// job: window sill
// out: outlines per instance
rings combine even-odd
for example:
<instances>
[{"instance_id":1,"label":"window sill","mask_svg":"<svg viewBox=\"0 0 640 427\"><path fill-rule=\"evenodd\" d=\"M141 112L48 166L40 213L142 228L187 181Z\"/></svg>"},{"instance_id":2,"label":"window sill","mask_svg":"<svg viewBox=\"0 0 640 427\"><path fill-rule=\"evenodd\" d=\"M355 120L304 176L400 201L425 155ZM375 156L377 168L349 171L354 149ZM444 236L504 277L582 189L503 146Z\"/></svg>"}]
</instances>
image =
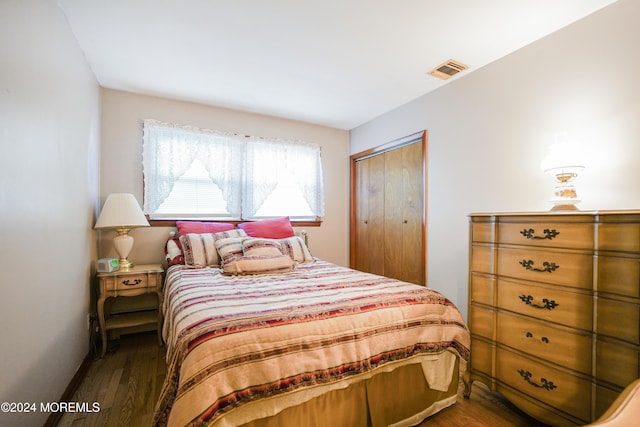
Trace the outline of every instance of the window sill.
<instances>
[{"instance_id":1,"label":"window sill","mask_svg":"<svg viewBox=\"0 0 640 427\"><path fill-rule=\"evenodd\" d=\"M320 227L322 223L322 219L310 220L296 220L294 219L290 221L293 227ZM148 219L149 223L152 227L176 227L176 220L162 219ZM245 222L250 222L252 221L234 220L198 220L194 219L190 221L219 222L231 223L235 225ZM189 221L191 220L184 220Z\"/></svg>"}]
</instances>

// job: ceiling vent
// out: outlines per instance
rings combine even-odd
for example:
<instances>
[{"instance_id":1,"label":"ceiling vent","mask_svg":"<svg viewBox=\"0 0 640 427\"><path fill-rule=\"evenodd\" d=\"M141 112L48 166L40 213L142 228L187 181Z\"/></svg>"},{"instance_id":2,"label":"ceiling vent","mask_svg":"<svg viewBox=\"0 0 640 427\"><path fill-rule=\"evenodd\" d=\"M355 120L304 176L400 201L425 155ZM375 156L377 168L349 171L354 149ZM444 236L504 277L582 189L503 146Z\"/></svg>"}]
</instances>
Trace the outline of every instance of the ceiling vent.
<instances>
[{"instance_id":1,"label":"ceiling vent","mask_svg":"<svg viewBox=\"0 0 640 427\"><path fill-rule=\"evenodd\" d=\"M445 80L469 68L468 66L458 61L453 60L449 60L428 73L429 74L435 77Z\"/></svg>"}]
</instances>

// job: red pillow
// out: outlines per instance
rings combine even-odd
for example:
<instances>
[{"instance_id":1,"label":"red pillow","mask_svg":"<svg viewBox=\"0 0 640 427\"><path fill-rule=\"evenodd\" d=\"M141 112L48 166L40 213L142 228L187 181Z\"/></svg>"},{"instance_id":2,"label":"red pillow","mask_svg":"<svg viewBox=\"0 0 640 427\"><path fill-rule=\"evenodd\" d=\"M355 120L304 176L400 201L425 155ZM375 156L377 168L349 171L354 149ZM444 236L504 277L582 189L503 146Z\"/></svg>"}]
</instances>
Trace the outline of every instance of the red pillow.
<instances>
[{"instance_id":1,"label":"red pillow","mask_svg":"<svg viewBox=\"0 0 640 427\"><path fill-rule=\"evenodd\" d=\"M176 221L176 225L178 229L178 237L187 234L197 234L214 233L232 230L236 227L232 223L214 222L209 222L187 221Z\"/></svg>"},{"instance_id":2,"label":"red pillow","mask_svg":"<svg viewBox=\"0 0 640 427\"><path fill-rule=\"evenodd\" d=\"M245 222L238 225L238 227L244 230L248 236L254 237L269 238L275 239L291 237L295 235L293 228L288 217L283 217L281 218L270 219L252 222Z\"/></svg>"}]
</instances>

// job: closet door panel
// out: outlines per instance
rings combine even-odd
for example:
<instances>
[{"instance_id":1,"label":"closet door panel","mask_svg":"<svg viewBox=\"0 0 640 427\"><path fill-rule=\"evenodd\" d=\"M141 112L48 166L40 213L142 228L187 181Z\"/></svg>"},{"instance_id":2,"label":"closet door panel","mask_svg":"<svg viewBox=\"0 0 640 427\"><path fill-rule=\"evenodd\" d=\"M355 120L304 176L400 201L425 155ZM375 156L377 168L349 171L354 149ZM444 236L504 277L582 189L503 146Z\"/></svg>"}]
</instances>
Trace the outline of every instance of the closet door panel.
<instances>
[{"instance_id":1,"label":"closet door panel","mask_svg":"<svg viewBox=\"0 0 640 427\"><path fill-rule=\"evenodd\" d=\"M356 232L356 269L384 276L384 256L385 252L384 241L384 187L385 179L384 160L383 156L376 156L360 161L356 165L356 174L358 181L357 187Z\"/></svg>"},{"instance_id":2,"label":"closet door panel","mask_svg":"<svg viewBox=\"0 0 640 427\"><path fill-rule=\"evenodd\" d=\"M355 231L356 248L353 268L369 272L370 263L367 251L362 250L365 246L368 239L369 228L368 224L369 214L368 192L369 182L369 174L370 166L368 160L363 160L356 163L355 167L356 181L356 201L355 212L356 210Z\"/></svg>"},{"instance_id":3,"label":"closet door panel","mask_svg":"<svg viewBox=\"0 0 640 427\"><path fill-rule=\"evenodd\" d=\"M402 234L404 266L403 280L418 284L425 284L425 278L423 252L423 211L424 201L423 176L422 165L423 161L421 144L415 143L402 148L403 162L402 174L403 190Z\"/></svg>"},{"instance_id":4,"label":"closet door panel","mask_svg":"<svg viewBox=\"0 0 640 427\"><path fill-rule=\"evenodd\" d=\"M403 238L403 160L403 148L387 151L384 155L385 161L385 203L384 207L385 227L384 237L385 255L385 276L402 279L404 275L404 262L403 251L404 247Z\"/></svg>"}]
</instances>

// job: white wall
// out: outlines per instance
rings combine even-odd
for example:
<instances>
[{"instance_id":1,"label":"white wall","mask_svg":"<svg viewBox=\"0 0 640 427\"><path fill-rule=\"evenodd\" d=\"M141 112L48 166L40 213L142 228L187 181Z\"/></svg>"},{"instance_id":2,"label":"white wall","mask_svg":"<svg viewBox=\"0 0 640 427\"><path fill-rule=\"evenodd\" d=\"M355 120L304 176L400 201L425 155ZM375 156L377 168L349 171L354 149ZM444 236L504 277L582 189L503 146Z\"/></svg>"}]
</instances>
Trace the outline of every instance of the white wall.
<instances>
[{"instance_id":1,"label":"white wall","mask_svg":"<svg viewBox=\"0 0 640 427\"><path fill-rule=\"evenodd\" d=\"M98 201L99 88L56 2L48 0L3 0L0 4L0 167L0 265L0 402L54 402L59 399L89 350L86 316L89 312L91 263L97 253L95 233L91 230ZM0 412L0 425L42 425L50 414L41 412L27 414L11 414Z\"/></svg>"},{"instance_id":2,"label":"white wall","mask_svg":"<svg viewBox=\"0 0 640 427\"><path fill-rule=\"evenodd\" d=\"M584 19L487 66L457 78L447 85L352 130L350 153L356 153L423 129L429 130L428 199L428 286L446 293L466 314L468 253L468 214L472 212L495 211L547 211L553 181L540 171L540 163L558 134L567 133L582 145L590 160L584 173L576 182L583 202L578 206L583 210L640 208L640 142L640 50L636 45L640 32L637 19L640 14L640 1L621 0Z\"/></svg>"},{"instance_id":3,"label":"white wall","mask_svg":"<svg viewBox=\"0 0 640 427\"><path fill-rule=\"evenodd\" d=\"M144 119L152 119L235 133L300 140L317 143L322 149L326 197L324 218L321 227L304 227L309 233L311 251L314 255L341 265L348 265L348 165L349 135L347 131L300 122L244 112L161 98L140 95L102 88L101 198L103 202L111 192L129 192L134 194L141 204L143 197L142 161L142 123ZM133 229L135 244L129 259L135 263L162 262L164 246L171 228L160 227ZM113 232L101 232L99 248L100 257L116 256L112 243Z\"/></svg>"}]
</instances>

